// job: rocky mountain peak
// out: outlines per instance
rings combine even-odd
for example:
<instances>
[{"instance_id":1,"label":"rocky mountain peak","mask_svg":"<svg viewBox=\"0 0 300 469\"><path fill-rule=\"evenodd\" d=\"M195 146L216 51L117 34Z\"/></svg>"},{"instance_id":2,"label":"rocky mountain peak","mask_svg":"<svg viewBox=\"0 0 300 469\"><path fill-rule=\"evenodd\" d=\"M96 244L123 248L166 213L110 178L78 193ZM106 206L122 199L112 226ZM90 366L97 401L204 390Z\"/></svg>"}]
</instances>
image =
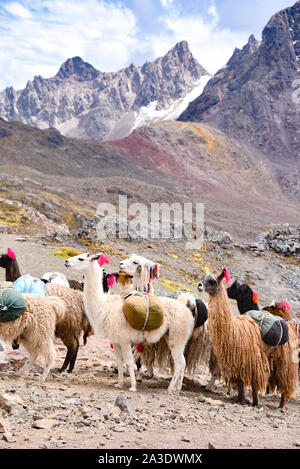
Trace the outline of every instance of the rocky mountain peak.
<instances>
[{"instance_id":1,"label":"rocky mountain peak","mask_svg":"<svg viewBox=\"0 0 300 469\"><path fill-rule=\"evenodd\" d=\"M174 46L166 55L151 62L146 62L142 67L131 64L119 71L111 73L102 73L78 56L69 59L61 65L57 75L48 79L36 77L22 90L15 91L11 88L0 93L0 116L6 119L12 119L41 128L55 127L65 136L97 140L114 140L128 135L133 129L145 124L178 116L192 98L189 98L191 92L201 92L209 74L205 70L193 57L185 40ZM206 75L202 82L200 78Z\"/></svg>"},{"instance_id":2,"label":"rocky mountain peak","mask_svg":"<svg viewBox=\"0 0 300 469\"><path fill-rule=\"evenodd\" d=\"M248 42L241 50L237 48L225 67L218 72L207 84L202 94L197 99L190 103L186 111L178 118L184 121L205 122L217 127L227 135L237 139L251 148L258 154L263 154L274 166L282 187L288 187L291 194L294 193L295 198L300 200L298 181L300 175L297 160L300 150L300 144L298 131L299 125L299 111L296 103L292 100L293 82L299 78L300 64L300 0L293 7L289 7L273 15L263 31L261 43L251 35Z\"/></svg>"},{"instance_id":3,"label":"rocky mountain peak","mask_svg":"<svg viewBox=\"0 0 300 469\"><path fill-rule=\"evenodd\" d=\"M75 56L77 57L70 58L65 62L61 66L56 76L61 79L75 78L76 80L80 81L93 80L98 76L99 72L93 66L88 63L83 61L79 56Z\"/></svg>"}]
</instances>

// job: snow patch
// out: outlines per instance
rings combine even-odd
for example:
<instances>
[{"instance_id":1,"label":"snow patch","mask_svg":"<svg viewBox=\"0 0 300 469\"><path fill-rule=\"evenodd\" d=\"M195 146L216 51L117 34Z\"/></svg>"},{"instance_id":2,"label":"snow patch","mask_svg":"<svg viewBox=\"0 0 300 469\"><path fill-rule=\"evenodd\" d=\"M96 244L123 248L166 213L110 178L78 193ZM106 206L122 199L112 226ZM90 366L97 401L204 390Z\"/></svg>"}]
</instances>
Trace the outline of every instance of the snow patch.
<instances>
[{"instance_id":1,"label":"snow patch","mask_svg":"<svg viewBox=\"0 0 300 469\"><path fill-rule=\"evenodd\" d=\"M157 101L151 102L148 106L144 106L140 108L138 112L135 112L135 121L130 133L134 130L142 126L150 124L156 122L166 120L175 120L185 111L189 104L191 102L199 96L200 96L205 86L211 77L210 75L205 75L195 82L193 89L182 98L175 101L169 108L160 110L156 110Z\"/></svg>"}]
</instances>

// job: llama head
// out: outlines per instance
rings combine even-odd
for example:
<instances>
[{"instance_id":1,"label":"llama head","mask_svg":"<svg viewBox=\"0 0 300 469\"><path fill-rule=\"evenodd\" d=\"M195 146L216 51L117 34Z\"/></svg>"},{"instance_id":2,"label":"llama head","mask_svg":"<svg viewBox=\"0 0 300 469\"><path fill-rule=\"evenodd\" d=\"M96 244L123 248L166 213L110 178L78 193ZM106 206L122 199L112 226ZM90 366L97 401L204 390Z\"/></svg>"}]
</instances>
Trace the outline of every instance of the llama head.
<instances>
[{"instance_id":1,"label":"llama head","mask_svg":"<svg viewBox=\"0 0 300 469\"><path fill-rule=\"evenodd\" d=\"M281 315L278 313L286 313L287 315L287 317L289 317L291 312L291 307L289 303L285 300L284 300L280 302L281 303L273 301L273 303L263 308L263 310L265 310L275 315Z\"/></svg>"},{"instance_id":2,"label":"llama head","mask_svg":"<svg viewBox=\"0 0 300 469\"><path fill-rule=\"evenodd\" d=\"M8 247L7 254L0 255L0 267L6 269L6 276L5 274L6 281L12 281L12 282L18 279L21 275L16 257L16 254L9 248Z\"/></svg>"},{"instance_id":3,"label":"llama head","mask_svg":"<svg viewBox=\"0 0 300 469\"><path fill-rule=\"evenodd\" d=\"M120 272L122 271L113 274L116 280L116 283L118 283L124 287L127 285L131 285L132 283L133 275L128 274L125 272Z\"/></svg>"},{"instance_id":4,"label":"llama head","mask_svg":"<svg viewBox=\"0 0 300 469\"><path fill-rule=\"evenodd\" d=\"M237 301L239 310L241 314L243 314L251 310L258 310L258 297L257 293L253 291L249 285L245 284L241 284L236 280L227 290L228 297Z\"/></svg>"},{"instance_id":5,"label":"llama head","mask_svg":"<svg viewBox=\"0 0 300 469\"><path fill-rule=\"evenodd\" d=\"M102 253L90 254L92 253L86 253L84 254L80 254L76 256L70 258L65 261L65 267L70 268L81 271L86 271L91 268L92 263L98 262L97 263L102 270L102 266L106 263L110 263L109 259Z\"/></svg>"},{"instance_id":6,"label":"llama head","mask_svg":"<svg viewBox=\"0 0 300 469\"><path fill-rule=\"evenodd\" d=\"M7 254L4 254L0 256L0 267L3 267L1 268L7 269L10 265L12 262L12 261L8 256Z\"/></svg>"},{"instance_id":7,"label":"llama head","mask_svg":"<svg viewBox=\"0 0 300 469\"><path fill-rule=\"evenodd\" d=\"M66 277L63 273L57 272L47 272L42 276L41 280L45 283L52 283L67 287L69 287L69 283Z\"/></svg>"},{"instance_id":8,"label":"llama head","mask_svg":"<svg viewBox=\"0 0 300 469\"><path fill-rule=\"evenodd\" d=\"M218 293L220 290L220 284L224 278L227 284L230 280L230 276L228 271L225 267L219 275L215 275L211 273L205 276L203 283L204 289L206 292L212 295Z\"/></svg>"},{"instance_id":9,"label":"llama head","mask_svg":"<svg viewBox=\"0 0 300 469\"><path fill-rule=\"evenodd\" d=\"M124 272L129 275L133 276L134 283L138 283L139 286L146 286L150 281L159 276L159 269L160 265L157 263L155 263L144 257L132 254L130 258L120 262L120 272Z\"/></svg>"}]
</instances>

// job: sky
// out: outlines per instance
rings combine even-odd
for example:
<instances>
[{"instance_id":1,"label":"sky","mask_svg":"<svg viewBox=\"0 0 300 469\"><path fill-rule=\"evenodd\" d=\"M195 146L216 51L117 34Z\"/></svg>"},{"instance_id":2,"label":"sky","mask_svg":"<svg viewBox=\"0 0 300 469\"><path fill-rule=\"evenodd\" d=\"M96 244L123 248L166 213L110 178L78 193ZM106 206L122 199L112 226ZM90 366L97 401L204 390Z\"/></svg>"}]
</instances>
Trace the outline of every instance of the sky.
<instances>
[{"instance_id":1,"label":"sky","mask_svg":"<svg viewBox=\"0 0 300 469\"><path fill-rule=\"evenodd\" d=\"M71 57L78 56L103 72L116 71L133 63L141 66L146 60L151 61L165 54L179 41L186 40L193 55L208 72L212 74L226 64L236 47L243 47L252 33L259 40L264 27L273 14L282 9L293 5L295 1L281 0L83 0L0 0L0 90L12 85L15 89L24 88L27 82L37 75L47 78L55 75L62 63Z\"/></svg>"}]
</instances>

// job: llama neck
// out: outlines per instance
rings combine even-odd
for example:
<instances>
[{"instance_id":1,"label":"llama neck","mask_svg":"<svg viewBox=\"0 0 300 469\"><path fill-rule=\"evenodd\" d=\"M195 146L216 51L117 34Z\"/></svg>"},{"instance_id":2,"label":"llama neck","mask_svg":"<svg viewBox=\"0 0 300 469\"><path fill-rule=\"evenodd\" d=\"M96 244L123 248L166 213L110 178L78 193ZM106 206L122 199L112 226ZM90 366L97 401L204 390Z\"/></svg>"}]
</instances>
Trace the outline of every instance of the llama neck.
<instances>
[{"instance_id":1,"label":"llama neck","mask_svg":"<svg viewBox=\"0 0 300 469\"><path fill-rule=\"evenodd\" d=\"M284 319L293 319L292 316L288 310L280 309L276 309L278 310L272 311L272 315L273 314L280 317Z\"/></svg>"},{"instance_id":2,"label":"llama neck","mask_svg":"<svg viewBox=\"0 0 300 469\"><path fill-rule=\"evenodd\" d=\"M95 260L90 265L89 269L84 272L84 304L88 315L90 319L97 316L98 318L101 311L101 306L105 300L105 294L103 290L103 271Z\"/></svg>"},{"instance_id":3,"label":"llama neck","mask_svg":"<svg viewBox=\"0 0 300 469\"><path fill-rule=\"evenodd\" d=\"M222 282L219 287L219 292L213 295L209 295L208 308L209 312L208 315L208 319L209 323L213 325L213 330L218 330L218 335L217 340L220 341L231 333L233 322L233 316L228 298L227 292Z\"/></svg>"},{"instance_id":4,"label":"llama neck","mask_svg":"<svg viewBox=\"0 0 300 469\"><path fill-rule=\"evenodd\" d=\"M142 272L142 274L138 276L134 276L133 281L133 289L139 291L143 292L148 290L149 286L150 288L150 292L153 293L153 289L152 282L150 282L149 277L149 273L147 272Z\"/></svg>"},{"instance_id":5,"label":"llama neck","mask_svg":"<svg viewBox=\"0 0 300 469\"><path fill-rule=\"evenodd\" d=\"M21 275L18 263L16 259L15 260L11 260L11 261L9 265L6 269L5 276L5 280L11 282L13 282L18 279Z\"/></svg>"},{"instance_id":6,"label":"llama neck","mask_svg":"<svg viewBox=\"0 0 300 469\"><path fill-rule=\"evenodd\" d=\"M244 299L238 299L237 301L238 307L240 314L244 314L249 311L255 310L259 310L259 309L258 305L251 300L250 299L246 299L242 298Z\"/></svg>"}]
</instances>

